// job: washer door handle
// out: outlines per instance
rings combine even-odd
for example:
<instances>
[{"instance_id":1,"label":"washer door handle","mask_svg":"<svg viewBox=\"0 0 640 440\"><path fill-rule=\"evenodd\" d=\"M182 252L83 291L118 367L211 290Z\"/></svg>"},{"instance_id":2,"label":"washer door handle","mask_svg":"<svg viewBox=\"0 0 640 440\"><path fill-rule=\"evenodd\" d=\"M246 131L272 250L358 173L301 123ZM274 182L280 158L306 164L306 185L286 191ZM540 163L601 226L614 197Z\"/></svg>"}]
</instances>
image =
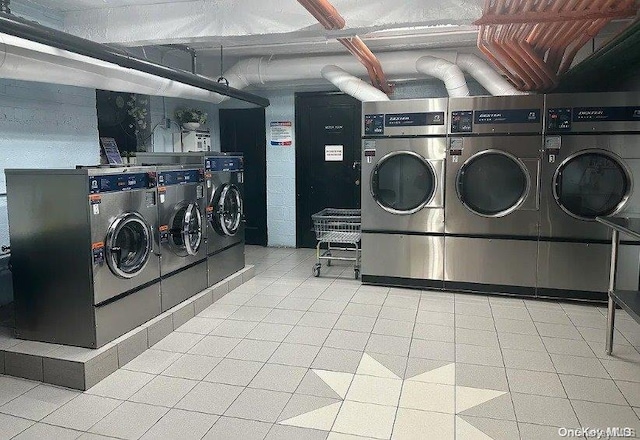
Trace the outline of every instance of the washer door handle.
<instances>
[{"instance_id":1,"label":"washer door handle","mask_svg":"<svg viewBox=\"0 0 640 440\"><path fill-rule=\"evenodd\" d=\"M116 264L119 269L121 265L121 263L122 247L112 247L111 250L111 252L115 254L116 258Z\"/></svg>"}]
</instances>

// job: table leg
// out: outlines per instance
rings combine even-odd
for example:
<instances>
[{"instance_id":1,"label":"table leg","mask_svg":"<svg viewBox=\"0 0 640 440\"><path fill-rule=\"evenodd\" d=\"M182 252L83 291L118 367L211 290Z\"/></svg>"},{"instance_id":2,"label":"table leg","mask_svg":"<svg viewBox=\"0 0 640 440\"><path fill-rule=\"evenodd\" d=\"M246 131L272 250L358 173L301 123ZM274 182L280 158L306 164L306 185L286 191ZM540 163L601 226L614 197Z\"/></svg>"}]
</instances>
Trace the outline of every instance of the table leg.
<instances>
[{"instance_id":1,"label":"table leg","mask_svg":"<svg viewBox=\"0 0 640 440\"><path fill-rule=\"evenodd\" d=\"M610 274L608 294L607 332L606 347L606 354L611 355L613 347L615 320L615 309L616 305L612 295L615 289L619 240L619 233L617 230L613 230L612 239Z\"/></svg>"}]
</instances>

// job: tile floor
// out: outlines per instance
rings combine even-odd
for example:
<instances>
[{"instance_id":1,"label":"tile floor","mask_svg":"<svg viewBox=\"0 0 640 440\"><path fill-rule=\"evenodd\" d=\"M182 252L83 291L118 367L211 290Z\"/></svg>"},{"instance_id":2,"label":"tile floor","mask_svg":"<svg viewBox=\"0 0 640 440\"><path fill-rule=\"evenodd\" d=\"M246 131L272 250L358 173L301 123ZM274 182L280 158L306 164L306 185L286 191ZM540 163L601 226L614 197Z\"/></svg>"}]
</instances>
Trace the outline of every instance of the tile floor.
<instances>
[{"instance_id":1,"label":"tile floor","mask_svg":"<svg viewBox=\"0 0 640 440\"><path fill-rule=\"evenodd\" d=\"M522 440L559 438L558 427L630 427L640 436L640 327L620 312L614 357L603 354L605 318L603 308L575 304L364 286L352 279L352 269L335 265L318 279L310 277L314 254L309 250L247 248L248 262L256 265L257 277L235 290L85 394L0 375L0 439L155 439L292 440L435 439Z\"/></svg>"}]
</instances>

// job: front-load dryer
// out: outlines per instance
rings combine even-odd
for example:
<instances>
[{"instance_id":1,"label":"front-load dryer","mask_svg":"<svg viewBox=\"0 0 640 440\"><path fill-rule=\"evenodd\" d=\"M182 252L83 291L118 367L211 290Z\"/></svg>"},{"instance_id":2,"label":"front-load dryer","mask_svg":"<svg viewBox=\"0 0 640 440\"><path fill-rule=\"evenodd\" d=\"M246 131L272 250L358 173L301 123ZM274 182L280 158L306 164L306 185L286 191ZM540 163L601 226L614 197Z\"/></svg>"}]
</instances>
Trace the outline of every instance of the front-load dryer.
<instances>
[{"instance_id":1,"label":"front-load dryer","mask_svg":"<svg viewBox=\"0 0 640 440\"><path fill-rule=\"evenodd\" d=\"M539 295L578 299L606 300L609 279L610 243L611 232L609 228L595 221L596 216L625 215L637 216L640 212L640 194L635 187L634 180L640 173L640 93L595 93L591 94L558 94L546 96L546 113L541 200L541 222L538 267ZM623 235L617 283L621 289L638 290L638 265L640 248L637 241Z\"/></svg>"},{"instance_id":2,"label":"front-load dryer","mask_svg":"<svg viewBox=\"0 0 640 440\"><path fill-rule=\"evenodd\" d=\"M155 238L158 221L155 167L94 168L6 170L17 337L24 339L94 348L102 346L161 313L159 257Z\"/></svg>"},{"instance_id":3,"label":"front-load dryer","mask_svg":"<svg viewBox=\"0 0 640 440\"><path fill-rule=\"evenodd\" d=\"M208 282L210 286L229 276L245 267L245 228L243 186L244 178L244 159L240 154L224 153L204 157L207 201L206 214L207 218Z\"/></svg>"},{"instance_id":4,"label":"front-load dryer","mask_svg":"<svg viewBox=\"0 0 640 440\"><path fill-rule=\"evenodd\" d=\"M206 197L203 167L188 165L168 165L158 167L158 198L159 228L158 233L161 257L162 297L162 309L165 311L207 288L206 214Z\"/></svg>"},{"instance_id":5,"label":"front-load dryer","mask_svg":"<svg viewBox=\"0 0 640 440\"><path fill-rule=\"evenodd\" d=\"M536 287L536 262L538 227L540 151L542 146L542 126L543 96L515 96L511 97L491 97L451 98L450 103L450 137L446 163L445 288L466 291L474 291L534 296Z\"/></svg>"},{"instance_id":6,"label":"front-load dryer","mask_svg":"<svg viewBox=\"0 0 640 440\"><path fill-rule=\"evenodd\" d=\"M362 278L363 283L419 287L442 288L444 253L444 167L446 148L447 99L421 99L363 103L363 110L362 197Z\"/></svg>"}]
</instances>

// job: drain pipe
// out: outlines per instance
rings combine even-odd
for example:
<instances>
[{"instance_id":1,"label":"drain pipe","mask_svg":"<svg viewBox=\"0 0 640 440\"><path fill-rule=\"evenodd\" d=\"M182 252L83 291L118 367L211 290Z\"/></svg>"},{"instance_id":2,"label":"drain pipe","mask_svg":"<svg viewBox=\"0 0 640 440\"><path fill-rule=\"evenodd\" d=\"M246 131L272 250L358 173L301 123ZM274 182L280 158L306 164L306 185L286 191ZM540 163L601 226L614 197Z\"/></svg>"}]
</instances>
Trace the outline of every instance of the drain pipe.
<instances>
[{"instance_id":1,"label":"drain pipe","mask_svg":"<svg viewBox=\"0 0 640 440\"><path fill-rule=\"evenodd\" d=\"M468 73L490 93L495 96L514 95L523 95L528 94L518 90L507 80L478 56L474 54L458 54L455 63L464 71Z\"/></svg>"},{"instance_id":2,"label":"drain pipe","mask_svg":"<svg viewBox=\"0 0 640 440\"><path fill-rule=\"evenodd\" d=\"M330 82L343 92L363 102L372 101L390 101L389 97L385 93L360 79L354 76L337 66L333 65L327 65L321 69L321 76Z\"/></svg>"},{"instance_id":3,"label":"drain pipe","mask_svg":"<svg viewBox=\"0 0 640 440\"><path fill-rule=\"evenodd\" d=\"M441 79L444 83L450 97L460 97L469 96L470 94L464 75L460 68L455 64L440 58L429 56L423 56L416 61L415 65L418 72Z\"/></svg>"}]
</instances>

